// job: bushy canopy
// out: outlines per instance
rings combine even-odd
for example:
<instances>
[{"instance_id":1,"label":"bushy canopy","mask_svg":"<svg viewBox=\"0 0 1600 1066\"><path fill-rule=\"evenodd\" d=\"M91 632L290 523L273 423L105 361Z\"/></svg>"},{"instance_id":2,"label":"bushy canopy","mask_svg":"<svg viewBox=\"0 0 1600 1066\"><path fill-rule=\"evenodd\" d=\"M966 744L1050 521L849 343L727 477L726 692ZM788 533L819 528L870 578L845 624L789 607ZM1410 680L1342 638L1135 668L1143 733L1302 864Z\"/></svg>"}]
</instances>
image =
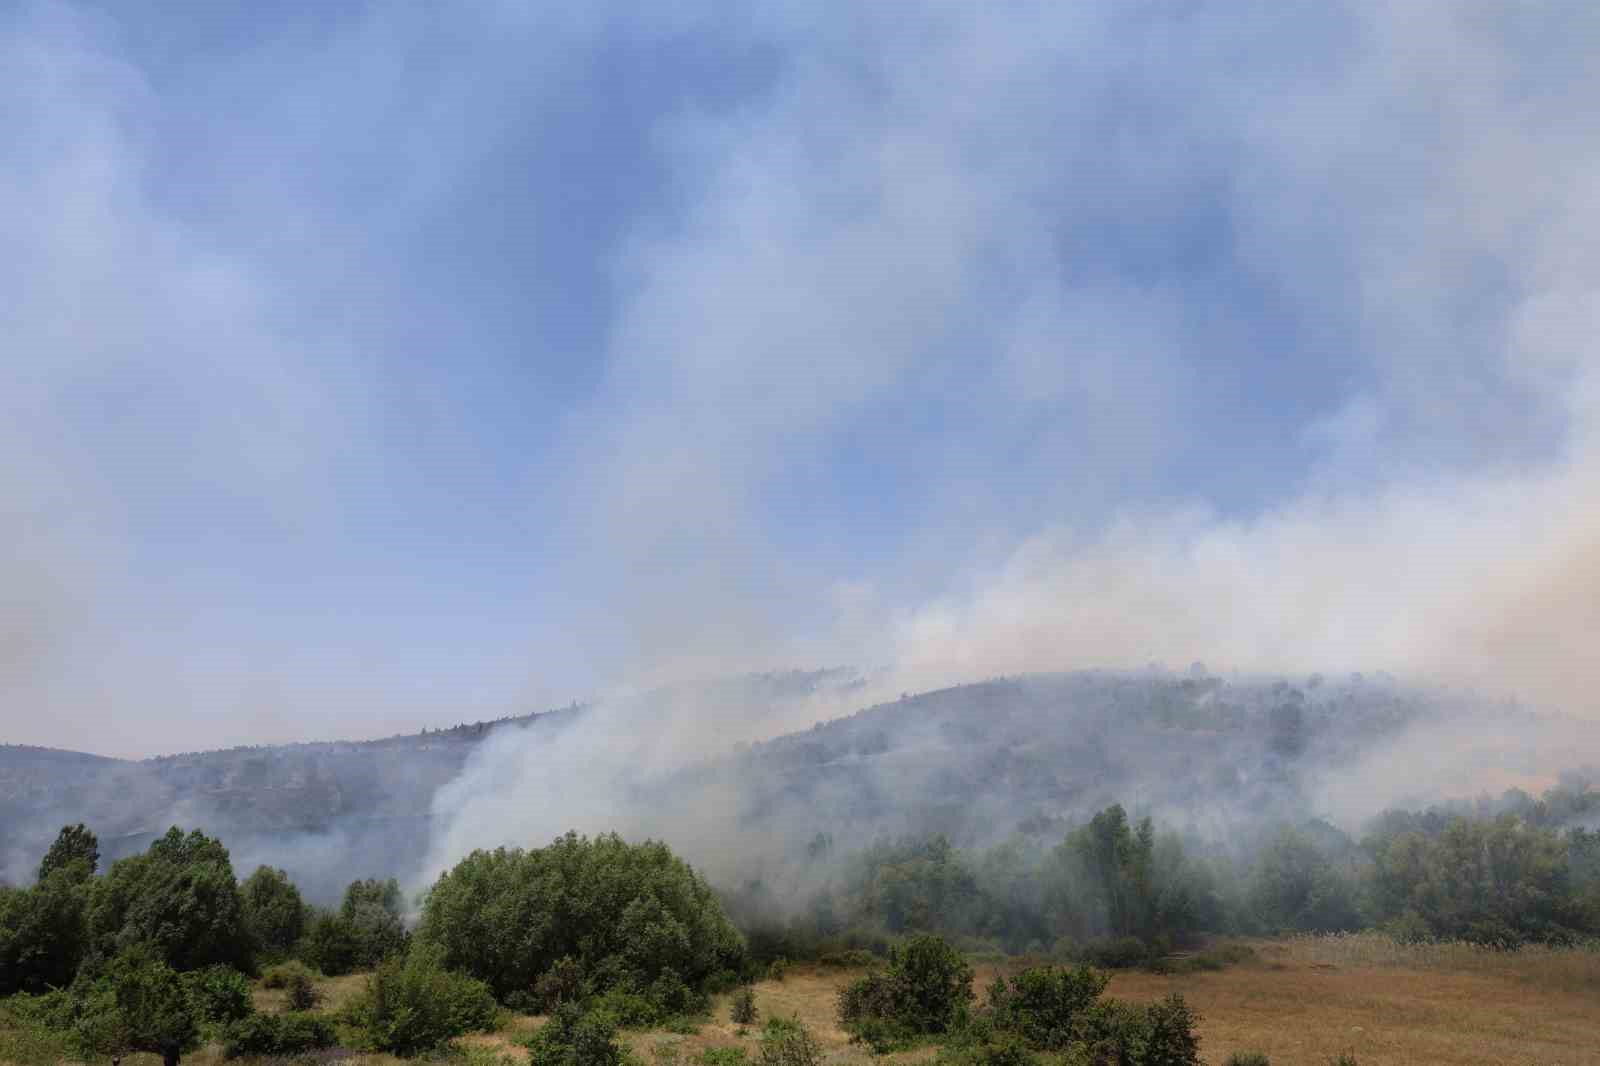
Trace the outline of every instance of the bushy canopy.
<instances>
[{"instance_id":1,"label":"bushy canopy","mask_svg":"<svg viewBox=\"0 0 1600 1066\"><path fill-rule=\"evenodd\" d=\"M474 852L439 879L426 898L418 936L441 950L444 965L481 977L501 997L532 990L538 978L566 957L577 961L590 994L620 988L644 992L662 979L699 989L712 974L737 968L743 956L743 939L725 916L717 898L705 881L662 843L629 844L613 833L592 839L569 833L540 850L502 849Z\"/></svg>"},{"instance_id":2,"label":"bushy canopy","mask_svg":"<svg viewBox=\"0 0 1600 1066\"><path fill-rule=\"evenodd\" d=\"M298 889L292 882L285 871L262 865L240 885L240 892L244 919L257 949L271 957L287 957L306 930L309 912Z\"/></svg>"},{"instance_id":3,"label":"bushy canopy","mask_svg":"<svg viewBox=\"0 0 1600 1066\"><path fill-rule=\"evenodd\" d=\"M115 862L106 876L94 882L88 909L88 928L94 946L109 955L125 944L146 943L154 947L167 964L180 972L218 963L248 971L253 968L250 940L245 924L243 905L227 849L217 840L195 830L186 835L174 826L143 854Z\"/></svg>"}]
</instances>

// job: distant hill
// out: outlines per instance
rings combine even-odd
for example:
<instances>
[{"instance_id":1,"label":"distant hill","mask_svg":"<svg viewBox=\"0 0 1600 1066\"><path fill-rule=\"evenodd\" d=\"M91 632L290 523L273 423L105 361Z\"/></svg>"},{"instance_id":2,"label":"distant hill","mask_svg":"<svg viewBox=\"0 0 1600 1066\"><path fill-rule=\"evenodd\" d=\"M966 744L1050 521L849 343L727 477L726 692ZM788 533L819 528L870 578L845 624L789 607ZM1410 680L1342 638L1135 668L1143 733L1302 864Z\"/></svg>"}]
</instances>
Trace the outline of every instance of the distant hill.
<instances>
[{"instance_id":1,"label":"distant hill","mask_svg":"<svg viewBox=\"0 0 1600 1066\"><path fill-rule=\"evenodd\" d=\"M1264 819L1315 814L1317 788L1429 723L1462 722L1486 712L1483 704L1363 677L1222 679L1197 670L1191 674L1089 672L988 681L905 697L639 782L611 799L624 831L674 838L699 819L723 818L713 836L782 855L823 834L839 847L894 833L945 833L958 845L982 844L1017 833L1057 838L1065 825L1112 801L1157 814L1170 825L1215 838ZM137 851L171 824L205 828L226 840L241 876L261 861L287 868L314 898L332 899L353 876L416 874L436 836L434 797L447 782L465 796L494 789L529 769L529 754L584 723L590 708L574 708L373 741L252 747L130 761L24 746L0 746L0 876L25 881L58 827L83 820L100 835L106 860ZM852 674L822 671L740 678L672 693L678 704L698 697L749 702L752 712L826 684L849 694ZM513 820L483 819L477 829L486 842L526 844ZM1524 734L1532 718L1502 707L1494 712ZM518 737L534 748L488 743Z\"/></svg>"}]
</instances>

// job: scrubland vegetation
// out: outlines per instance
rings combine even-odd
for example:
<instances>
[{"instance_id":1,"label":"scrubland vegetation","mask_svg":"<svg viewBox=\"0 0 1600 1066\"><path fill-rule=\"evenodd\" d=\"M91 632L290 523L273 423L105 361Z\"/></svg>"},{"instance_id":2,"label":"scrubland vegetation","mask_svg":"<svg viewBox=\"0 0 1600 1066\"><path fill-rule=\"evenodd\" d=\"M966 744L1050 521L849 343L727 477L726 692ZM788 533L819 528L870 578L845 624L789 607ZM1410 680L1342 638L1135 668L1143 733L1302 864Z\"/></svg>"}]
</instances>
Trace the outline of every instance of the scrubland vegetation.
<instances>
[{"instance_id":1,"label":"scrubland vegetation","mask_svg":"<svg viewBox=\"0 0 1600 1066\"><path fill-rule=\"evenodd\" d=\"M1024 1066L1028 1063L1194 1064L1208 1039L1238 1062L1297 1061L1270 1027L1241 1025L1235 990L1249 988L1256 1004L1301 994L1322 999L1321 1011L1361 990L1375 1030L1392 1020L1397 1005L1457 986L1499 998L1512 1013L1547 999L1555 1025L1600 989L1600 833L1556 826L1592 806L1591 793L1557 788L1538 801L1512 796L1487 809L1387 813L1358 842L1321 823L1279 829L1244 860L1229 862L1113 805L1041 850L1014 840L980 853L961 852L939 837L890 839L843 857L821 836L808 848L822 870L803 906L781 914L758 882L720 893L664 844L568 834L541 848L473 852L412 901L393 880L355 880L336 909L310 906L284 872L264 867L238 881L222 841L177 828L101 873L97 838L81 824L62 829L29 888L0 888L0 1060L29 1064L136 1053L238 1059L346 1052L409 1057L453 1054L575 1066L615 1066L648 1054L667 1066L680 1051L670 1040L642 1050L635 1034L664 1033L682 1040L723 1024L734 1044L701 1046L699 1066L814 1066L830 1056L933 1057L946 1066ZM829 1010L783 998L794 983L826 986ZM1364 1047L1361 1061L1387 1061L1384 1047ZM1349 1006L1351 1032L1369 1029ZM1445 1009L1418 1001L1419 1018Z\"/></svg>"}]
</instances>

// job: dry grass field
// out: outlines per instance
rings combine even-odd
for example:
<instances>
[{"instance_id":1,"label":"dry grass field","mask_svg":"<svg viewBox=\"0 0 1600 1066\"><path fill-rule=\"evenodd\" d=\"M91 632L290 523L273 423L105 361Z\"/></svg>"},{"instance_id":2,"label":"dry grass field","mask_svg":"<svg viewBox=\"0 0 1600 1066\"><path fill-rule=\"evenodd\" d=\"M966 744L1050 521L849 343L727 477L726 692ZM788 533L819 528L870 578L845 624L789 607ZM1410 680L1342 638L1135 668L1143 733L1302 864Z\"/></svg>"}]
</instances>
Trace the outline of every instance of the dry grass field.
<instances>
[{"instance_id":1,"label":"dry grass field","mask_svg":"<svg viewBox=\"0 0 1600 1066\"><path fill-rule=\"evenodd\" d=\"M1372 935L1249 942L1256 958L1221 971L1171 975L1123 971L1112 978L1109 995L1132 1000L1155 999L1177 990L1201 1013L1202 1056L1218 1066L1234 1051L1265 1051L1274 1066L1326 1066L1334 1056L1349 1054L1362 1066L1600 1066L1600 950L1534 950L1506 953L1454 944L1406 946ZM865 1066L875 1060L838 1028L834 997L855 972L795 967L783 981L764 981L754 989L760 1017L796 1017L812 1030L826 1049L830 1064ZM744 1047L753 1062L758 1055L759 1025L744 1031L729 1022L727 999L717 1001L712 1018L691 1035L656 1032L626 1034L642 1066L693 1066L707 1047ZM528 1059L521 1043L542 1020L509 1015L500 1032L465 1037L449 1061L466 1066L522 1066ZM364 976L319 981L327 1006L338 1007L361 988ZM936 1049L927 1046L876 1060L886 1066L910 1066L932 1058ZM397 1066L405 1060L344 1052L336 1060L349 1066ZM222 1066L221 1048L209 1045L184 1059L195 1066ZM1016 969L1022 962L978 965L979 990L1000 969ZM259 1008L279 1010L278 993L257 991ZM154 1055L125 1056L124 1066L158 1066Z\"/></svg>"}]
</instances>

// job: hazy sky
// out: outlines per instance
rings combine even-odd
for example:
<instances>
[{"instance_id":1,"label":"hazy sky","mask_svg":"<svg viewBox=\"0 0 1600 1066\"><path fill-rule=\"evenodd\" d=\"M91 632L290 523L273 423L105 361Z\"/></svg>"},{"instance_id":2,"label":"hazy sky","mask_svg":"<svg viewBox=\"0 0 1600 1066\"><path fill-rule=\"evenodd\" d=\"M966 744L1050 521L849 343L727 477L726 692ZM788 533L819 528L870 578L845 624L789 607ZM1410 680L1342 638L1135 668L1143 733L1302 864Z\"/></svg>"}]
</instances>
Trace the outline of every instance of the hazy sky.
<instances>
[{"instance_id":1,"label":"hazy sky","mask_svg":"<svg viewBox=\"0 0 1600 1066\"><path fill-rule=\"evenodd\" d=\"M898 686L1023 670L1207 658L1214 668L1383 669L1503 687L1581 713L1600 680L1600 516L1595 442L1600 285L1600 10L1588 3L776 4L137 4L0 5L0 739L130 755L284 739L382 734L563 704L623 682L837 662L893 669Z\"/></svg>"}]
</instances>

